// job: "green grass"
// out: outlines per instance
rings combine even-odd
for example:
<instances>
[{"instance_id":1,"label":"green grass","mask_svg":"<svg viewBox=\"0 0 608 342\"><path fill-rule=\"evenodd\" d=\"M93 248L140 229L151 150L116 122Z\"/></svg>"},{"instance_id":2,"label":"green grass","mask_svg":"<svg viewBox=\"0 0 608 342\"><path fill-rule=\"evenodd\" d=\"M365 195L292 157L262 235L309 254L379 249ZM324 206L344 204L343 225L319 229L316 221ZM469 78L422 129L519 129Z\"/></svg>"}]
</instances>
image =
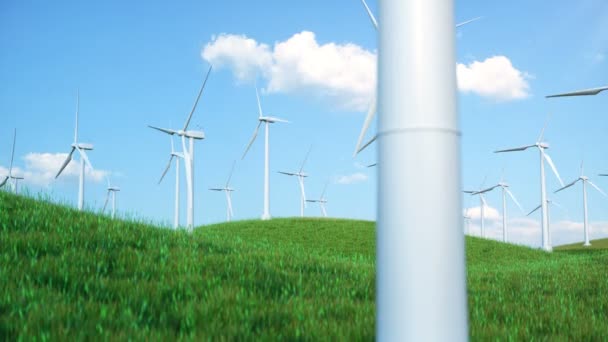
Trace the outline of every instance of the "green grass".
<instances>
[{"instance_id":1,"label":"green grass","mask_svg":"<svg viewBox=\"0 0 608 342\"><path fill-rule=\"evenodd\" d=\"M591 241L591 246L585 247L582 242L560 246L556 247L555 250L566 251L573 251L578 250L580 251L598 249L608 249L608 239L597 239L599 240L595 240Z\"/></svg>"},{"instance_id":2,"label":"green grass","mask_svg":"<svg viewBox=\"0 0 608 342\"><path fill-rule=\"evenodd\" d=\"M199 340L372 340L374 336L375 227L373 222L324 219L277 219L269 221L245 221L201 227L192 234L177 232L134 221L120 221L51 204L46 201L13 196L0 191L0 340L27 338L63 340L84 339L138 339L167 340L181 337ZM608 340L608 284L605 273L608 268L608 255L605 250L561 251L549 254L527 248L467 237L467 256L470 332L473 340L505 339Z\"/></svg>"}]
</instances>

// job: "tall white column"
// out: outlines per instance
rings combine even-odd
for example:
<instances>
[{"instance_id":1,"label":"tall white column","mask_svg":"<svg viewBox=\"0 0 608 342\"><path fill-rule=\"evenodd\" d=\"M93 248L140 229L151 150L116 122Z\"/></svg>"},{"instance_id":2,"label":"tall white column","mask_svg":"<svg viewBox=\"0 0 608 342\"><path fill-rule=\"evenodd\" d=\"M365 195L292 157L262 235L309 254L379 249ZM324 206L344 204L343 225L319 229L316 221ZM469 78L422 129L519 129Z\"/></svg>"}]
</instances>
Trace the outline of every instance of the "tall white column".
<instances>
[{"instance_id":1,"label":"tall white column","mask_svg":"<svg viewBox=\"0 0 608 342\"><path fill-rule=\"evenodd\" d=\"M269 208L269 124L266 120L265 125L265 142L264 177L264 204L263 213L261 219L264 220L268 220L271 218Z\"/></svg>"},{"instance_id":2,"label":"tall white column","mask_svg":"<svg viewBox=\"0 0 608 342\"><path fill-rule=\"evenodd\" d=\"M584 246L591 246L591 244L589 238L588 213L587 215L587 196L586 185L586 181L583 181L583 196L584 216L584 231L585 239Z\"/></svg>"},{"instance_id":3,"label":"tall white column","mask_svg":"<svg viewBox=\"0 0 608 342\"><path fill-rule=\"evenodd\" d=\"M175 194L174 215L174 222L173 226L176 230L179 226L179 203L180 181L180 166L179 157L175 157L176 159L176 163L175 170L176 174L175 187Z\"/></svg>"},{"instance_id":4,"label":"tall white column","mask_svg":"<svg viewBox=\"0 0 608 342\"><path fill-rule=\"evenodd\" d=\"M112 191L112 214L111 218L113 219L115 218L116 204L116 192L114 191Z\"/></svg>"},{"instance_id":5,"label":"tall white column","mask_svg":"<svg viewBox=\"0 0 608 342\"><path fill-rule=\"evenodd\" d=\"M542 237L542 249L548 252L552 252L552 249L549 237L549 230L547 201L546 192L546 187L544 165L544 154L541 148L539 148L540 152L540 166L541 188L541 215Z\"/></svg>"},{"instance_id":6,"label":"tall white column","mask_svg":"<svg viewBox=\"0 0 608 342\"><path fill-rule=\"evenodd\" d=\"M482 238L486 238L485 229L485 206L483 198L483 194L480 194L480 222L481 236Z\"/></svg>"},{"instance_id":7,"label":"tall white column","mask_svg":"<svg viewBox=\"0 0 608 342\"><path fill-rule=\"evenodd\" d=\"M79 181L79 193L78 206L78 210L82 211L83 210L84 202L84 186L85 168L85 164L84 160L82 156L80 156L80 163L81 169Z\"/></svg>"},{"instance_id":8,"label":"tall white column","mask_svg":"<svg viewBox=\"0 0 608 342\"><path fill-rule=\"evenodd\" d=\"M453 9L453 0L380 0L378 75L379 94L378 165L378 192L376 304L376 338L380 341L466 341L468 337L464 241L461 198L460 134L457 111Z\"/></svg>"},{"instance_id":9,"label":"tall white column","mask_svg":"<svg viewBox=\"0 0 608 342\"><path fill-rule=\"evenodd\" d=\"M503 225L503 242L507 243L508 238L507 225L507 216L506 197L506 192L504 187L501 187L502 191L502 195L503 213L502 221Z\"/></svg>"},{"instance_id":10,"label":"tall white column","mask_svg":"<svg viewBox=\"0 0 608 342\"><path fill-rule=\"evenodd\" d=\"M189 154L188 152L190 163L190 185L191 189L188 195L190 197L189 201L188 214L188 227L190 231L192 231L194 222L194 140L191 136L189 139Z\"/></svg>"}]
</instances>

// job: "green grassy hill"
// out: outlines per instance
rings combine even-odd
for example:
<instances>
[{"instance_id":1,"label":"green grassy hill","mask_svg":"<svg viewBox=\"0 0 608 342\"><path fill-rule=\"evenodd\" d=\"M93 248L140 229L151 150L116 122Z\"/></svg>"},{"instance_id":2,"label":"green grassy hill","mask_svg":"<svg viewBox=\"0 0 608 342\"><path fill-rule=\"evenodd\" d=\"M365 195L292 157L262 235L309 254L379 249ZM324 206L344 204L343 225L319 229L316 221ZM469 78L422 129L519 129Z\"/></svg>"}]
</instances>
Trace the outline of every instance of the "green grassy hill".
<instances>
[{"instance_id":1,"label":"green grassy hill","mask_svg":"<svg viewBox=\"0 0 608 342\"><path fill-rule=\"evenodd\" d=\"M141 223L115 220L0 192L0 340L14 340L20 337L63 340L84 339L172 339L178 337L205 339L372 340L374 336L375 227L373 222L324 219L277 219L269 221L245 221L201 227L192 234L164 229ZM496 339L537 339L604 340L608 338L608 285L605 274L608 264L608 254L603 250L545 253L527 248L467 237L468 292L471 337L475 340Z\"/></svg>"},{"instance_id":2,"label":"green grassy hill","mask_svg":"<svg viewBox=\"0 0 608 342\"><path fill-rule=\"evenodd\" d=\"M591 246L585 247L584 248L583 243L582 241L577 243L560 246L559 246L555 248L556 250L565 251L571 251L580 250L582 251L592 249L608 249L608 239L597 239L599 240L595 240L591 241Z\"/></svg>"}]
</instances>

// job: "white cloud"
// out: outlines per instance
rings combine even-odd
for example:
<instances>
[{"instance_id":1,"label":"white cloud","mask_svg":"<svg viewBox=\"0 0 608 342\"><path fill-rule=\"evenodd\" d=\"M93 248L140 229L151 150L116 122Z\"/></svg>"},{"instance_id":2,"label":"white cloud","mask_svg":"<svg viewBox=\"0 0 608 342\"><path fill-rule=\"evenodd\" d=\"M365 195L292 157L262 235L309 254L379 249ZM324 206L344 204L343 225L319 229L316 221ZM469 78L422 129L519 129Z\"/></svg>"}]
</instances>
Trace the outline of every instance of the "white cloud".
<instances>
[{"instance_id":1,"label":"white cloud","mask_svg":"<svg viewBox=\"0 0 608 342\"><path fill-rule=\"evenodd\" d=\"M314 33L309 31L302 31L283 41L275 42L273 48L244 35L222 34L213 37L202 50L201 56L215 67L230 69L239 83L253 80L257 75L267 81L266 91L272 93L296 94L316 98L322 102L328 102L335 108L360 111L367 110L376 86L376 74L377 54L352 43L319 43ZM515 68L506 56L494 56L482 61L475 61L467 65L457 64L458 87L463 92L471 92L480 96L502 101L521 99L528 97L529 85L527 81L532 76Z\"/></svg>"},{"instance_id":2,"label":"white cloud","mask_svg":"<svg viewBox=\"0 0 608 342\"><path fill-rule=\"evenodd\" d=\"M496 56L485 59L483 62L475 61L468 65L457 63L457 74L459 90L466 93L470 92L486 97L501 101L522 99L528 97L529 85L527 79L531 77L526 73L514 68L510 60L504 56Z\"/></svg>"},{"instance_id":3,"label":"white cloud","mask_svg":"<svg viewBox=\"0 0 608 342\"><path fill-rule=\"evenodd\" d=\"M356 173L348 175L342 175L337 177L336 183L345 185L358 183L366 181L369 177L365 174L360 172L356 172Z\"/></svg>"},{"instance_id":4,"label":"white cloud","mask_svg":"<svg viewBox=\"0 0 608 342\"><path fill-rule=\"evenodd\" d=\"M13 174L24 177L23 183L44 187L48 186L55 180L55 176L68 155L67 153L28 153L23 158L25 162L25 169L13 167ZM58 180L75 179L79 177L80 171L80 163L73 160L64 170ZM85 176L87 181L91 181L97 183L103 181L106 176L110 172L102 170L91 170L87 165L85 168ZM8 174L8 168L0 166L0 175Z\"/></svg>"},{"instance_id":5,"label":"white cloud","mask_svg":"<svg viewBox=\"0 0 608 342\"><path fill-rule=\"evenodd\" d=\"M272 93L285 93L312 96L322 101L326 101L342 109L362 111L367 109L376 84L376 54L351 43L340 44L334 43L319 44L313 32L303 31L282 42L276 42L272 51L267 45L258 43L254 40L242 35L223 34L214 38L203 48L202 57L216 67L229 67L239 81L248 81L257 73L268 81L266 91Z\"/></svg>"},{"instance_id":6,"label":"white cloud","mask_svg":"<svg viewBox=\"0 0 608 342\"><path fill-rule=\"evenodd\" d=\"M502 217L498 211L498 210L485 204L484 209L484 219L492 221L493 220L498 220ZM480 219L481 215L481 206L476 206L478 207L473 207L464 209L464 213L462 213L472 219Z\"/></svg>"}]
</instances>

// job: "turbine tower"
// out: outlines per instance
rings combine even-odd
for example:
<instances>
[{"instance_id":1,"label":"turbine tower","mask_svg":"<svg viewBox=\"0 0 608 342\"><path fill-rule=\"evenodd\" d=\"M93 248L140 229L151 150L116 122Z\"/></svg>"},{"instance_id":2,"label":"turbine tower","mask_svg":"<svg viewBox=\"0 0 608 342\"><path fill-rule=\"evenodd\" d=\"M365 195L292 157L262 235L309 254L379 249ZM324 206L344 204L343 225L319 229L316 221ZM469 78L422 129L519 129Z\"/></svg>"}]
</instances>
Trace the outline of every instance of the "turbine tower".
<instances>
[{"instance_id":1,"label":"turbine tower","mask_svg":"<svg viewBox=\"0 0 608 342\"><path fill-rule=\"evenodd\" d=\"M548 223L546 187L544 165L545 159L562 186L565 186L552 160L545 150L549 148L549 144L543 141L544 132L549 121L548 117L545 125L541 131L541 133L535 144L519 147L495 151L495 153L512 152L517 152L526 150L534 147L539 150L540 158L540 176L542 217L541 221L542 227L542 247L545 251L550 252L552 251L551 242L549 236L549 227Z\"/></svg>"},{"instance_id":2,"label":"turbine tower","mask_svg":"<svg viewBox=\"0 0 608 342\"><path fill-rule=\"evenodd\" d=\"M304 178L309 176L303 172L303 168L307 160L311 150L313 146L311 146L308 151L304 159L298 172L292 173L294 172L289 172L279 171L279 173L290 176L297 176L301 194L300 199L300 216L304 218L304 209L306 206L306 202L307 202L305 193L304 182Z\"/></svg>"},{"instance_id":3,"label":"turbine tower","mask_svg":"<svg viewBox=\"0 0 608 342\"><path fill-rule=\"evenodd\" d=\"M106 197L104 205L101 213L105 212L106 207L108 203L110 197L110 193L112 196L112 209L111 218L113 219L115 218L116 206L116 192L120 191L120 188L111 185L109 178L106 177L107 183L108 184Z\"/></svg>"},{"instance_id":4,"label":"turbine tower","mask_svg":"<svg viewBox=\"0 0 608 342\"><path fill-rule=\"evenodd\" d=\"M547 222L548 238L549 242L551 242L550 227L550 209L551 205L553 205L559 208L565 212L567 215L567 212L563 206L553 200L549 199L546 200L547 216ZM542 208L542 204L541 204L527 214L526 216L530 216L533 213Z\"/></svg>"},{"instance_id":5,"label":"turbine tower","mask_svg":"<svg viewBox=\"0 0 608 342\"><path fill-rule=\"evenodd\" d=\"M328 182L327 182L324 187L322 192L319 198L317 199L308 199L305 201L313 203L319 203L319 204L323 217L327 217L327 214L325 206L326 202L327 204L327 200L324 196L327 188Z\"/></svg>"},{"instance_id":6,"label":"turbine tower","mask_svg":"<svg viewBox=\"0 0 608 342\"><path fill-rule=\"evenodd\" d=\"M179 198L180 190L180 164L179 160L184 158L183 153L177 152L174 149L173 137L170 137L171 147L171 151L170 158L166 167L158 182L159 185L170 168L173 158L175 158L175 173L176 177L175 182L175 193L174 216L174 221L173 226L175 230L179 227L179 208L180 196Z\"/></svg>"},{"instance_id":7,"label":"turbine tower","mask_svg":"<svg viewBox=\"0 0 608 342\"><path fill-rule=\"evenodd\" d=\"M575 180L559 189L555 191L555 193L559 192L574 185L575 184L580 181L582 182L583 206L584 220L584 244L583 246L587 247L591 245L589 238L588 214L587 209L587 194L586 185L587 183L593 187L604 196L608 196L600 188L590 181L588 177L584 175L583 170L583 163L581 163L580 172L580 176Z\"/></svg>"},{"instance_id":8,"label":"turbine tower","mask_svg":"<svg viewBox=\"0 0 608 342\"><path fill-rule=\"evenodd\" d=\"M57 179L70 162L72 159L73 154L76 149L80 155L80 168L79 189L78 206L78 210L82 211L84 207L84 197L85 163L93 172L93 168L89 160L85 151L88 150L93 150L93 145L86 143L78 143L78 126L79 104L79 92L77 92L77 98L76 119L75 126L74 141L71 146L71 150L68 155L55 177Z\"/></svg>"},{"instance_id":9,"label":"turbine tower","mask_svg":"<svg viewBox=\"0 0 608 342\"><path fill-rule=\"evenodd\" d=\"M379 4L381 22L378 38L378 179L376 247L376 339L380 341L466 341L468 337L464 236L462 227L460 135L457 102L454 19L454 0L381 0Z\"/></svg>"},{"instance_id":10,"label":"turbine tower","mask_svg":"<svg viewBox=\"0 0 608 342\"><path fill-rule=\"evenodd\" d=\"M551 95L547 95L546 98L562 97L577 96L583 96L596 95L601 92L607 90L608 90L608 86L602 86L604 87L600 87L587 89L564 93Z\"/></svg>"},{"instance_id":11,"label":"turbine tower","mask_svg":"<svg viewBox=\"0 0 608 342\"><path fill-rule=\"evenodd\" d=\"M362 144L367 131L373 120L376 113L377 100L377 96L375 91L367 113L363 126L356 144L355 151L353 156L355 156L362 151L376 140L377 136L372 137L369 141L364 144ZM376 31L378 31L378 24L376 19L374 15L367 4L365 0L361 0L370 20ZM481 17L475 17L477 18L470 19L460 23L456 24L456 28L481 19Z\"/></svg>"},{"instance_id":12,"label":"turbine tower","mask_svg":"<svg viewBox=\"0 0 608 342\"><path fill-rule=\"evenodd\" d=\"M188 130L188 127L209 77L212 67L210 66L198 94L192 109L182 129L176 130L156 127L149 125L147 126L151 128L163 132L172 136L175 135L181 136L183 153L184 157L187 188L187 230L192 231L194 224L194 140L202 140L206 137L203 131ZM186 137L189 141L189 148L186 147Z\"/></svg>"},{"instance_id":13,"label":"turbine tower","mask_svg":"<svg viewBox=\"0 0 608 342\"><path fill-rule=\"evenodd\" d=\"M264 122L265 128L265 146L264 169L264 200L263 213L261 219L264 220L268 220L271 218L269 204L269 125L276 122L288 123L288 121L279 118L263 115L262 109L256 85L256 93L259 115L258 120L259 122L250 141L247 146L241 159L243 160L257 136L260 127Z\"/></svg>"},{"instance_id":14,"label":"turbine tower","mask_svg":"<svg viewBox=\"0 0 608 342\"><path fill-rule=\"evenodd\" d=\"M234 189L230 188L229 184L233 173L236 162L237 161L234 161L228 178L223 188L211 188L208 190L214 191L225 192L227 204L227 221L230 222L232 217L233 217L233 210L231 198L231 192L235 191Z\"/></svg>"},{"instance_id":15,"label":"turbine tower","mask_svg":"<svg viewBox=\"0 0 608 342\"><path fill-rule=\"evenodd\" d=\"M496 188L500 187L502 191L502 203L503 211L502 215L503 231L503 242L508 243L507 217L506 194L508 194L521 211L523 214L524 211L520 204L512 193L509 189L509 185L501 178L500 182L496 185L472 194L477 194L481 196L483 194L491 191Z\"/></svg>"},{"instance_id":16,"label":"turbine tower","mask_svg":"<svg viewBox=\"0 0 608 342\"><path fill-rule=\"evenodd\" d=\"M16 143L16 127L14 130L14 136L11 155L11 159L9 169L8 175L0 182L0 188L4 186L7 182L8 180L12 180L11 186L14 193L17 194L18 192L18 181L24 179L23 177L17 176L13 174L12 169L13 164L15 147Z\"/></svg>"}]
</instances>

